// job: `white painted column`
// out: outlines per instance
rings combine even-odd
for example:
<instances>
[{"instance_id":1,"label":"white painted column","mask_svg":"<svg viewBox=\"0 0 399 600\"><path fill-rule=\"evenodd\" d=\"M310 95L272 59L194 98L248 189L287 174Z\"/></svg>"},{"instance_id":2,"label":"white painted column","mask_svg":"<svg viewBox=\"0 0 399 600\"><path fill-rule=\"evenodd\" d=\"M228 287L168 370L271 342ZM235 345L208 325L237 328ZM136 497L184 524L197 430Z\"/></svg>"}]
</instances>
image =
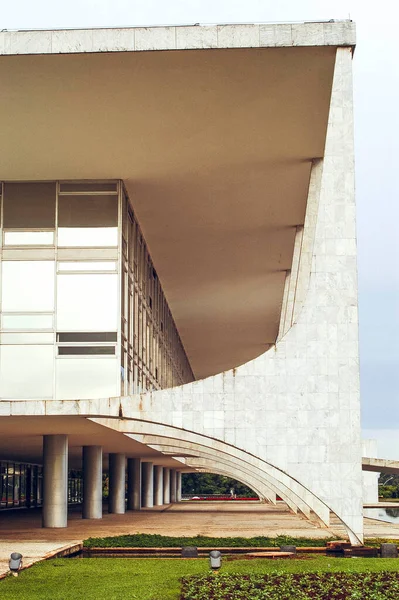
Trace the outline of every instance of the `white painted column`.
<instances>
[{"instance_id":1,"label":"white painted column","mask_svg":"<svg viewBox=\"0 0 399 600\"><path fill-rule=\"evenodd\" d=\"M42 521L43 527L52 528L60 528L67 527L67 514L68 466L68 436L63 434L57 435L47 435L43 436L43 498Z\"/></svg>"},{"instance_id":2,"label":"white painted column","mask_svg":"<svg viewBox=\"0 0 399 600\"><path fill-rule=\"evenodd\" d=\"M83 504L82 517L86 519L102 519L102 446L83 446L82 452L83 472Z\"/></svg>"},{"instance_id":3,"label":"white painted column","mask_svg":"<svg viewBox=\"0 0 399 600\"><path fill-rule=\"evenodd\" d=\"M153 472L153 462L142 462L142 490L143 494L142 499L142 506L146 508L150 508L154 506L154 499Z\"/></svg>"},{"instance_id":4,"label":"white painted column","mask_svg":"<svg viewBox=\"0 0 399 600\"><path fill-rule=\"evenodd\" d=\"M163 505L163 467L158 465L154 466L154 505L157 506Z\"/></svg>"},{"instance_id":5,"label":"white painted column","mask_svg":"<svg viewBox=\"0 0 399 600\"><path fill-rule=\"evenodd\" d=\"M141 458L129 458L127 462L127 467L128 489L127 506L128 510L141 510L141 495L142 491L141 476Z\"/></svg>"},{"instance_id":6,"label":"white painted column","mask_svg":"<svg viewBox=\"0 0 399 600\"><path fill-rule=\"evenodd\" d=\"M125 481L126 477L125 460L125 454L117 453L109 453L109 489L108 512L116 514L125 514Z\"/></svg>"},{"instance_id":7,"label":"white painted column","mask_svg":"<svg viewBox=\"0 0 399 600\"><path fill-rule=\"evenodd\" d=\"M176 474L176 470L171 468L170 473L170 502L175 504L176 500L176 483L177 479Z\"/></svg>"},{"instance_id":8,"label":"white painted column","mask_svg":"<svg viewBox=\"0 0 399 600\"><path fill-rule=\"evenodd\" d=\"M170 504L170 469L168 468L164 468L163 471L163 504L167 504L166 505Z\"/></svg>"},{"instance_id":9,"label":"white painted column","mask_svg":"<svg viewBox=\"0 0 399 600\"><path fill-rule=\"evenodd\" d=\"M181 501L182 497L182 473L179 471L177 471L176 476L176 501L179 502Z\"/></svg>"}]
</instances>

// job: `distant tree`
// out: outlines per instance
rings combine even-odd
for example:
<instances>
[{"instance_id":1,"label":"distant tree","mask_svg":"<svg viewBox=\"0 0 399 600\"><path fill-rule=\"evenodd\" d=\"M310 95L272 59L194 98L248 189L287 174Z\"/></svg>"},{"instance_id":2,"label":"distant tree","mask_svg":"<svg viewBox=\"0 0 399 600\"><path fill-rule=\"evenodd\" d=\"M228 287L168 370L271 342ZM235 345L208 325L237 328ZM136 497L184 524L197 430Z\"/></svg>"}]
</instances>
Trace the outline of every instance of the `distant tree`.
<instances>
[{"instance_id":1,"label":"distant tree","mask_svg":"<svg viewBox=\"0 0 399 600\"><path fill-rule=\"evenodd\" d=\"M388 473L382 473L379 478L378 485L378 493L380 498L399 498L399 475L392 475Z\"/></svg>"},{"instance_id":2,"label":"distant tree","mask_svg":"<svg viewBox=\"0 0 399 600\"><path fill-rule=\"evenodd\" d=\"M233 488L236 495L243 497L253 497L258 495L247 486L236 480L225 476L208 473L182 473L182 493L192 495L214 495L218 494L225 495L230 495L231 488Z\"/></svg>"},{"instance_id":3,"label":"distant tree","mask_svg":"<svg viewBox=\"0 0 399 600\"><path fill-rule=\"evenodd\" d=\"M387 485L387 484L395 486L399 486L399 475L395 474L383 473L380 476L378 481L379 485Z\"/></svg>"}]
</instances>

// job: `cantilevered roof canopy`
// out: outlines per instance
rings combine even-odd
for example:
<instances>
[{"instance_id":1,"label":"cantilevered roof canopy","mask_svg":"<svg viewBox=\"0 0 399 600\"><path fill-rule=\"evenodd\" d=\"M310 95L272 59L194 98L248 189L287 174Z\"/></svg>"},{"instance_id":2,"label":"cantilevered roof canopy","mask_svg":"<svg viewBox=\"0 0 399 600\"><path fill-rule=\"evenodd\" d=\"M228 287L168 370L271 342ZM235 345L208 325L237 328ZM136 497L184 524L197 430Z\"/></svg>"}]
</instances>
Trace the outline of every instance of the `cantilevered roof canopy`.
<instances>
[{"instance_id":1,"label":"cantilevered roof canopy","mask_svg":"<svg viewBox=\"0 0 399 600\"><path fill-rule=\"evenodd\" d=\"M0 459L5 458L12 460L42 464L42 457L43 435L68 434L68 455L70 468L81 469L82 453L82 446L89 445L99 445L103 448L104 456L104 466L108 467L108 454L112 452L123 453L129 458L139 457L164 466L184 470L184 465L178 460L174 460L172 456L166 455L123 434L98 424L89 419L76 416L9 416L0 420ZM23 444L20 440L23 435Z\"/></svg>"},{"instance_id":2,"label":"cantilevered roof canopy","mask_svg":"<svg viewBox=\"0 0 399 600\"><path fill-rule=\"evenodd\" d=\"M312 158L323 156L335 57L335 45L296 47L215 48L156 51L93 52L66 54L31 54L25 47L26 54L0 57L0 133L0 180L27 180L123 178L137 214L192 367L198 379L237 366L262 353L276 339L286 270L291 266L296 225L303 224Z\"/></svg>"}]
</instances>

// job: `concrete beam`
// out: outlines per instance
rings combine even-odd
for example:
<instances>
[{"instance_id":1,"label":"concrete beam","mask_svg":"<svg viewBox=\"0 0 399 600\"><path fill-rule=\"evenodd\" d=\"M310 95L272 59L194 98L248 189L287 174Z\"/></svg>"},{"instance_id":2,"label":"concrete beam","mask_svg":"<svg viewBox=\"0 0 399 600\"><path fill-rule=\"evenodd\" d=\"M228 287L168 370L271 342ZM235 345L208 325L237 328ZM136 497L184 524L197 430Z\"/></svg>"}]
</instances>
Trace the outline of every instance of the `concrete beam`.
<instances>
[{"instance_id":1,"label":"concrete beam","mask_svg":"<svg viewBox=\"0 0 399 600\"><path fill-rule=\"evenodd\" d=\"M369 471L383 473L399 474L399 461L385 459L371 458L362 458L362 471Z\"/></svg>"}]
</instances>

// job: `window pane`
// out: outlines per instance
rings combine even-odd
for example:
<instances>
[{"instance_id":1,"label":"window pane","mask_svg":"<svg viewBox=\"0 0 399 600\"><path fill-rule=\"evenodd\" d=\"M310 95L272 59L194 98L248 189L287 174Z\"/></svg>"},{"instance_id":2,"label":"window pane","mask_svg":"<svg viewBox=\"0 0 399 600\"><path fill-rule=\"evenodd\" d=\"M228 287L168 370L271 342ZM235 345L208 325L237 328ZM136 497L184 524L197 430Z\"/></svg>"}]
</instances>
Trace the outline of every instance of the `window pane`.
<instances>
[{"instance_id":1,"label":"window pane","mask_svg":"<svg viewBox=\"0 0 399 600\"><path fill-rule=\"evenodd\" d=\"M61 359L56 360L56 397L59 399L72 399L93 398L117 396L119 392L117 385L118 365L118 360L114 357L105 357L100 360L97 358L71 358L67 360Z\"/></svg>"},{"instance_id":2,"label":"window pane","mask_svg":"<svg viewBox=\"0 0 399 600\"><path fill-rule=\"evenodd\" d=\"M63 330L78 330L117 331L118 304L117 300L118 294L118 276L114 274L78 274L74 275L60 274L58 280L57 300L58 304L57 315L57 328Z\"/></svg>"},{"instance_id":3,"label":"window pane","mask_svg":"<svg viewBox=\"0 0 399 600\"><path fill-rule=\"evenodd\" d=\"M50 332L46 333L37 332L33 333L29 332L29 333L22 332L20 333L1 333L1 343L4 344L54 344L54 334Z\"/></svg>"},{"instance_id":4,"label":"window pane","mask_svg":"<svg viewBox=\"0 0 399 600\"><path fill-rule=\"evenodd\" d=\"M60 192L94 192L117 191L117 182L85 182L81 183L72 181L73 182L68 182L60 183Z\"/></svg>"},{"instance_id":5,"label":"window pane","mask_svg":"<svg viewBox=\"0 0 399 600\"><path fill-rule=\"evenodd\" d=\"M2 315L2 325L3 329L51 329L53 326L53 315L35 315L31 314L21 315Z\"/></svg>"},{"instance_id":6,"label":"window pane","mask_svg":"<svg viewBox=\"0 0 399 600\"><path fill-rule=\"evenodd\" d=\"M48 398L52 397L53 382L54 350L53 346L40 345L32 346L11 346L3 345L1 349L0 376L0 397L5 398L19 399L42 398Z\"/></svg>"},{"instance_id":7,"label":"window pane","mask_svg":"<svg viewBox=\"0 0 399 600\"><path fill-rule=\"evenodd\" d=\"M4 201L3 228L55 228L56 186L55 182L31 182L27 183L4 183Z\"/></svg>"},{"instance_id":8,"label":"window pane","mask_svg":"<svg viewBox=\"0 0 399 600\"><path fill-rule=\"evenodd\" d=\"M58 270L61 271L116 271L116 262L112 261L96 262L97 261L84 262L78 261L80 262L58 262Z\"/></svg>"},{"instance_id":9,"label":"window pane","mask_svg":"<svg viewBox=\"0 0 399 600\"><path fill-rule=\"evenodd\" d=\"M2 311L16 312L52 311L54 307L54 261L2 261Z\"/></svg>"},{"instance_id":10,"label":"window pane","mask_svg":"<svg viewBox=\"0 0 399 600\"><path fill-rule=\"evenodd\" d=\"M71 247L116 247L118 244L118 227L88 227L68 228L58 227L58 246Z\"/></svg>"},{"instance_id":11,"label":"window pane","mask_svg":"<svg viewBox=\"0 0 399 600\"><path fill-rule=\"evenodd\" d=\"M99 228L116 227L118 224L118 199L117 195L104 195L100 196L80 195L75 195L71 196L59 196L58 203L58 227L83 228L92 227Z\"/></svg>"},{"instance_id":12,"label":"window pane","mask_svg":"<svg viewBox=\"0 0 399 600\"><path fill-rule=\"evenodd\" d=\"M61 355L115 355L115 346L58 346L58 354Z\"/></svg>"},{"instance_id":13,"label":"window pane","mask_svg":"<svg viewBox=\"0 0 399 600\"><path fill-rule=\"evenodd\" d=\"M34 231L21 231L19 232L4 232L4 244L7 245L54 245L54 232Z\"/></svg>"},{"instance_id":14,"label":"window pane","mask_svg":"<svg viewBox=\"0 0 399 600\"><path fill-rule=\"evenodd\" d=\"M63 332L57 334L57 340L60 342L112 342L117 342L117 332Z\"/></svg>"}]
</instances>

